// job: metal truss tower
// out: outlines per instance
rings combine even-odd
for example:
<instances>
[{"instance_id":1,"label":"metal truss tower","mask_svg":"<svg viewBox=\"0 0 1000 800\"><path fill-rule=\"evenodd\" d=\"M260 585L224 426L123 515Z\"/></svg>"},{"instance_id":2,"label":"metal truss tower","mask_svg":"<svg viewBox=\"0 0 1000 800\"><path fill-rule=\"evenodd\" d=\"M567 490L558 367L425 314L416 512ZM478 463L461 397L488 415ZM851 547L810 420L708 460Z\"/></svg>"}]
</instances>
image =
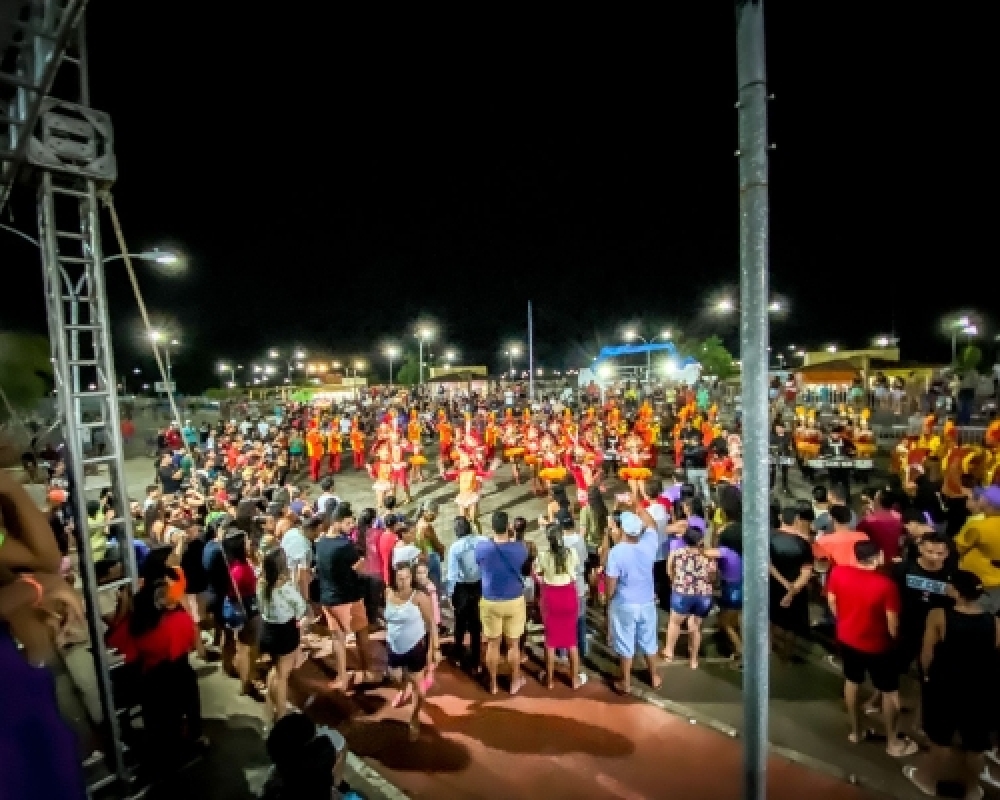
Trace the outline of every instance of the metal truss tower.
<instances>
[{"instance_id":1,"label":"metal truss tower","mask_svg":"<svg viewBox=\"0 0 1000 800\"><path fill-rule=\"evenodd\" d=\"M0 0L0 212L14 190L29 188L36 192L38 228L55 386L65 442L77 533L76 537L94 668L103 714L99 724L105 750L88 760L88 767L103 759L107 771L89 787L91 793L110 786L126 794L132 777L113 692L112 670L121 664L121 656L105 649L99 595L138 582L125 476L100 231L99 196L116 179L116 167L109 116L90 108L84 21L86 0ZM99 584L89 538L93 527L105 527L112 551L120 553L120 564L111 569L115 579ZM106 485L113 491L114 515L110 521L88 521L87 490Z\"/></svg>"}]
</instances>

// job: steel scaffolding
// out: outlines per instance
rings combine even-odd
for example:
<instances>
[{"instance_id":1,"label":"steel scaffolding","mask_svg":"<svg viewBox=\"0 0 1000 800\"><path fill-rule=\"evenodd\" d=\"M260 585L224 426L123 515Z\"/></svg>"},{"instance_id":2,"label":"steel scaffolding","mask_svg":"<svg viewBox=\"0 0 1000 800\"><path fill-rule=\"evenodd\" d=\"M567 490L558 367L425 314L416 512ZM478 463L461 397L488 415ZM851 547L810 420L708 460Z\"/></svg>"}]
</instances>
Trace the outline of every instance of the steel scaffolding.
<instances>
[{"instance_id":1,"label":"steel scaffolding","mask_svg":"<svg viewBox=\"0 0 1000 800\"><path fill-rule=\"evenodd\" d=\"M90 108L84 23L85 0L36 0L18 3L0 0L0 147L0 210L16 185L26 184L36 191L38 229L55 387L64 436L76 530L76 541L94 669L102 713L99 725L105 749L86 760L89 768L104 762L106 771L88 787L91 793L110 786L126 794L133 777L114 699L112 671L122 663L120 655L105 648L99 596L138 581L127 495L99 222L99 196L115 180L116 170L109 116ZM113 517L89 519L87 490L107 485L113 494ZM111 577L99 583L90 539L102 531L109 541L108 555L117 554L117 563L106 557L101 564Z\"/></svg>"}]
</instances>

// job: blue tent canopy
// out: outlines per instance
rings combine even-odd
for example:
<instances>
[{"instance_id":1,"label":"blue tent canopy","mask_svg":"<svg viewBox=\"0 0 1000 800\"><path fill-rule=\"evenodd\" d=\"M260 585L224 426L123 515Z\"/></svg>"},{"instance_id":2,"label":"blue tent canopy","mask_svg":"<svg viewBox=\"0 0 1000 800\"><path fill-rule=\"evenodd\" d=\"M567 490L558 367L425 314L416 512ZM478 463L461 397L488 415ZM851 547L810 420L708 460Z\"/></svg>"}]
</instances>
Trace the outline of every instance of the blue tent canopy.
<instances>
[{"instance_id":1,"label":"blue tent canopy","mask_svg":"<svg viewBox=\"0 0 1000 800\"><path fill-rule=\"evenodd\" d=\"M609 358L626 355L642 354L656 352L666 352L672 355L676 355L676 347L670 342L657 342L659 343L619 345L603 347L593 362L594 367ZM682 368L698 362L693 358L687 357L679 361L679 366Z\"/></svg>"}]
</instances>

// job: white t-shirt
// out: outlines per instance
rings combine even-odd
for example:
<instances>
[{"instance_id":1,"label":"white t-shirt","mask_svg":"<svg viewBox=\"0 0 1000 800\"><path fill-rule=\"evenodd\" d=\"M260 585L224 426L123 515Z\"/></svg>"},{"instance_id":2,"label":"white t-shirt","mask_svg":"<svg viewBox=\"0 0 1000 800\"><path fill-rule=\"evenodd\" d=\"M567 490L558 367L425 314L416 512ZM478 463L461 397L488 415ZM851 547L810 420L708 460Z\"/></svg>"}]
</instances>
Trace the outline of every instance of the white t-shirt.
<instances>
[{"instance_id":1,"label":"white t-shirt","mask_svg":"<svg viewBox=\"0 0 1000 800\"><path fill-rule=\"evenodd\" d=\"M265 438L268 434L269 430L269 424L266 420L262 420L257 423L257 428L261 438Z\"/></svg>"},{"instance_id":2,"label":"white t-shirt","mask_svg":"<svg viewBox=\"0 0 1000 800\"><path fill-rule=\"evenodd\" d=\"M294 575L298 567L307 568L311 566L313 558L312 543L297 526L288 530L281 539L281 546L285 553L287 562L290 572Z\"/></svg>"},{"instance_id":3,"label":"white t-shirt","mask_svg":"<svg viewBox=\"0 0 1000 800\"><path fill-rule=\"evenodd\" d=\"M252 426L249 421L245 420L239 424L239 429L242 435L245 437L249 434Z\"/></svg>"},{"instance_id":4,"label":"white t-shirt","mask_svg":"<svg viewBox=\"0 0 1000 800\"><path fill-rule=\"evenodd\" d=\"M340 433L343 435L349 435L351 431L352 424L350 420L346 417L342 417L340 421Z\"/></svg>"},{"instance_id":5,"label":"white t-shirt","mask_svg":"<svg viewBox=\"0 0 1000 800\"><path fill-rule=\"evenodd\" d=\"M287 581L271 592L270 601L267 600L263 582L258 585L258 601L263 621L268 623L277 624L287 623L294 619L300 619L306 614L307 606L299 591L291 581Z\"/></svg>"},{"instance_id":6,"label":"white t-shirt","mask_svg":"<svg viewBox=\"0 0 1000 800\"><path fill-rule=\"evenodd\" d=\"M577 532L564 534L563 540L564 545L574 551L576 555L576 568L574 577L577 590L578 596L582 598L587 596L588 590L584 575L586 565L589 555L585 539L581 534Z\"/></svg>"}]
</instances>

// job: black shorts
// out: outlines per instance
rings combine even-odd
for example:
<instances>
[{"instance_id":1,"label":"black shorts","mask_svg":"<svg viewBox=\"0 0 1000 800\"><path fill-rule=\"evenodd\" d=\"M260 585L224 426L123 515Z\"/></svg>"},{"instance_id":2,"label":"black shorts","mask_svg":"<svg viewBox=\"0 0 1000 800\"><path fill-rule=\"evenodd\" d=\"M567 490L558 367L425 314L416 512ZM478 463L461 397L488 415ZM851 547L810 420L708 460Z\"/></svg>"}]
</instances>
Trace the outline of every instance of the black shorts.
<instances>
[{"instance_id":1,"label":"black shorts","mask_svg":"<svg viewBox=\"0 0 1000 800\"><path fill-rule=\"evenodd\" d=\"M899 685L899 656L893 651L876 654L860 651L844 644L840 643L844 677L849 682L860 685L864 683L866 674L870 677L874 688L879 691L889 693L898 691Z\"/></svg>"},{"instance_id":2,"label":"black shorts","mask_svg":"<svg viewBox=\"0 0 1000 800\"><path fill-rule=\"evenodd\" d=\"M263 622L261 629L259 641L259 649L261 653L267 654L276 659L294 652L300 645L300 631L296 621L292 620L285 623L277 623Z\"/></svg>"},{"instance_id":3,"label":"black shorts","mask_svg":"<svg viewBox=\"0 0 1000 800\"><path fill-rule=\"evenodd\" d=\"M397 654L389 647L387 652L388 658L388 668L393 669L401 669L410 673L417 673L425 669L427 665L427 637L425 636L412 648L407 653Z\"/></svg>"},{"instance_id":4,"label":"black shorts","mask_svg":"<svg viewBox=\"0 0 1000 800\"><path fill-rule=\"evenodd\" d=\"M981 753L990 750L994 716L987 710L991 704L985 698L965 696L953 681L947 681L942 685L933 681L923 683L922 702L922 727L931 742L940 747L952 747L956 733L959 738L961 749L973 753Z\"/></svg>"},{"instance_id":5,"label":"black shorts","mask_svg":"<svg viewBox=\"0 0 1000 800\"><path fill-rule=\"evenodd\" d=\"M666 612L670 612L671 592L671 584L666 567L666 560L658 560L653 563L652 574L655 594L657 598L659 608Z\"/></svg>"}]
</instances>

